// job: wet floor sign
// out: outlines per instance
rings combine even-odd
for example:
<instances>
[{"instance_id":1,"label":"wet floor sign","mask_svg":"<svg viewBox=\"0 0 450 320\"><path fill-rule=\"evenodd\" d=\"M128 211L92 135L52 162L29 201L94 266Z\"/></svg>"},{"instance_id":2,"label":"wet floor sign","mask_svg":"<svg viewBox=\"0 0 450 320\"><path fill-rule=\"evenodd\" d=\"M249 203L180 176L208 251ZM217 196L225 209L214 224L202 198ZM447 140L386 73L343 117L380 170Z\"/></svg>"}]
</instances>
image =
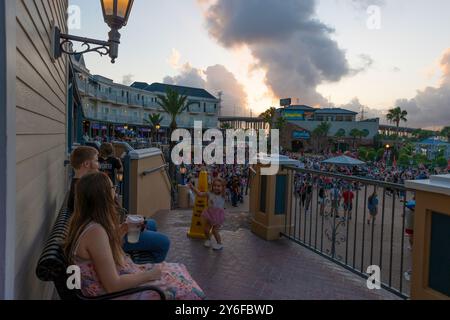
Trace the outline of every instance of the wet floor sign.
<instances>
[{"instance_id":1,"label":"wet floor sign","mask_svg":"<svg viewBox=\"0 0 450 320\"><path fill-rule=\"evenodd\" d=\"M191 228L188 234L188 237L196 239L206 239L204 228L204 222L202 217L202 213L207 209L208 205L207 201L207 197L202 197L196 196L192 219ZM206 171L202 171L199 176L198 187L199 192L208 192L208 174Z\"/></svg>"}]
</instances>

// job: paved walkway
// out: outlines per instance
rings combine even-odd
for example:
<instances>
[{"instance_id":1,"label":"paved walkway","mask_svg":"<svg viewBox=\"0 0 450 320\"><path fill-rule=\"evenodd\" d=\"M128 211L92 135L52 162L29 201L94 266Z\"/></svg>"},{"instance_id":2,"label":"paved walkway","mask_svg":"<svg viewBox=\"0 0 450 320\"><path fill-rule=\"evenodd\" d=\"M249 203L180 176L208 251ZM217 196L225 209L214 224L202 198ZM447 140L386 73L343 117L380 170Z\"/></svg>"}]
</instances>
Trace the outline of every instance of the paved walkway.
<instances>
[{"instance_id":1,"label":"paved walkway","mask_svg":"<svg viewBox=\"0 0 450 320\"><path fill-rule=\"evenodd\" d=\"M158 222L160 231L171 237L172 245L167 261L185 264L194 278L206 293L209 300L364 300L397 299L397 297L384 290L374 291L368 290L363 279L295 243L285 239L274 242L267 242L255 236L249 229L249 217L247 213L243 213L238 210L230 210L227 214L227 221L222 232L225 248L222 252L214 252L203 247L203 241L188 239L187 235L191 221L191 211L183 211L161 212L154 217Z\"/></svg>"}]
</instances>

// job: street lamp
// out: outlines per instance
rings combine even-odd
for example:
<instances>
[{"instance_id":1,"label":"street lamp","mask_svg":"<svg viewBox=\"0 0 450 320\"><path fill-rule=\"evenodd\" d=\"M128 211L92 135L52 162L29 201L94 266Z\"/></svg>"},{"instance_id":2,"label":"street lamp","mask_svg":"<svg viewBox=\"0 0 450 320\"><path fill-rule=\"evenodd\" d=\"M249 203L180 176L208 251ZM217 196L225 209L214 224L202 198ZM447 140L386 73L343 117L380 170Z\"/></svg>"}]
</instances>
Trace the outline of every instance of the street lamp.
<instances>
[{"instance_id":1,"label":"street lamp","mask_svg":"<svg viewBox=\"0 0 450 320\"><path fill-rule=\"evenodd\" d=\"M187 169L183 163L180 169L180 172L182 180L182 185L185 185L185 176L187 172Z\"/></svg>"},{"instance_id":2,"label":"street lamp","mask_svg":"<svg viewBox=\"0 0 450 320\"><path fill-rule=\"evenodd\" d=\"M161 128L161 126L159 123L155 125L156 133L156 142L158 142L159 138L159 132Z\"/></svg>"},{"instance_id":3,"label":"street lamp","mask_svg":"<svg viewBox=\"0 0 450 320\"><path fill-rule=\"evenodd\" d=\"M105 41L75 36L67 34L62 34L60 29L55 24L53 27L53 35L52 39L53 43L53 56L55 60L61 57L63 52L64 53L69 55L82 54L89 52L97 52L102 56L107 54L111 58L111 62L114 63L118 56L118 50L121 36L119 31L122 27L126 26L130 15L134 0L100 0L101 2L104 20L111 29L109 33L109 40ZM86 49L78 52L73 50L73 42L80 42ZM65 49L65 44L69 44L69 49Z\"/></svg>"}]
</instances>

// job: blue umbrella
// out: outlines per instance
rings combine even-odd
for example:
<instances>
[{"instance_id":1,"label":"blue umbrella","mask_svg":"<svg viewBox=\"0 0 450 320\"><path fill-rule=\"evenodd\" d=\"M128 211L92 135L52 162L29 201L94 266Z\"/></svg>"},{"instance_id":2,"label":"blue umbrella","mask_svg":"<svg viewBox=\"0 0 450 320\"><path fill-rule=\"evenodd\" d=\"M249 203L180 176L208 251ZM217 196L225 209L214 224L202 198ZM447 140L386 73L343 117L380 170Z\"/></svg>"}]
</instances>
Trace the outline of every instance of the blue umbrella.
<instances>
[{"instance_id":1,"label":"blue umbrella","mask_svg":"<svg viewBox=\"0 0 450 320\"><path fill-rule=\"evenodd\" d=\"M338 157L333 158L323 161L322 163L326 164L330 164L346 166L361 166L366 164L365 162L346 156L340 156Z\"/></svg>"}]
</instances>

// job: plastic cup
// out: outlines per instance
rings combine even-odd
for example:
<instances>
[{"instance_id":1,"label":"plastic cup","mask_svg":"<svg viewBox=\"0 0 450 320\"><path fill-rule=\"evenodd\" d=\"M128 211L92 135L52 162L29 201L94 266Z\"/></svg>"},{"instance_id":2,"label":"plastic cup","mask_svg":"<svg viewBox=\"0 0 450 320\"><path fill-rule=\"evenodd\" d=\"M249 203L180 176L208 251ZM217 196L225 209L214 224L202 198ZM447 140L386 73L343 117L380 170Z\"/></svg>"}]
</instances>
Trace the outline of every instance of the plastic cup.
<instances>
[{"instance_id":1,"label":"plastic cup","mask_svg":"<svg viewBox=\"0 0 450 320\"><path fill-rule=\"evenodd\" d=\"M128 242L131 244L135 244L139 242L141 231L142 224L144 223L144 218L141 216L136 216L130 215L129 217L128 215L126 222L128 226L128 233L127 238L128 236Z\"/></svg>"}]
</instances>

